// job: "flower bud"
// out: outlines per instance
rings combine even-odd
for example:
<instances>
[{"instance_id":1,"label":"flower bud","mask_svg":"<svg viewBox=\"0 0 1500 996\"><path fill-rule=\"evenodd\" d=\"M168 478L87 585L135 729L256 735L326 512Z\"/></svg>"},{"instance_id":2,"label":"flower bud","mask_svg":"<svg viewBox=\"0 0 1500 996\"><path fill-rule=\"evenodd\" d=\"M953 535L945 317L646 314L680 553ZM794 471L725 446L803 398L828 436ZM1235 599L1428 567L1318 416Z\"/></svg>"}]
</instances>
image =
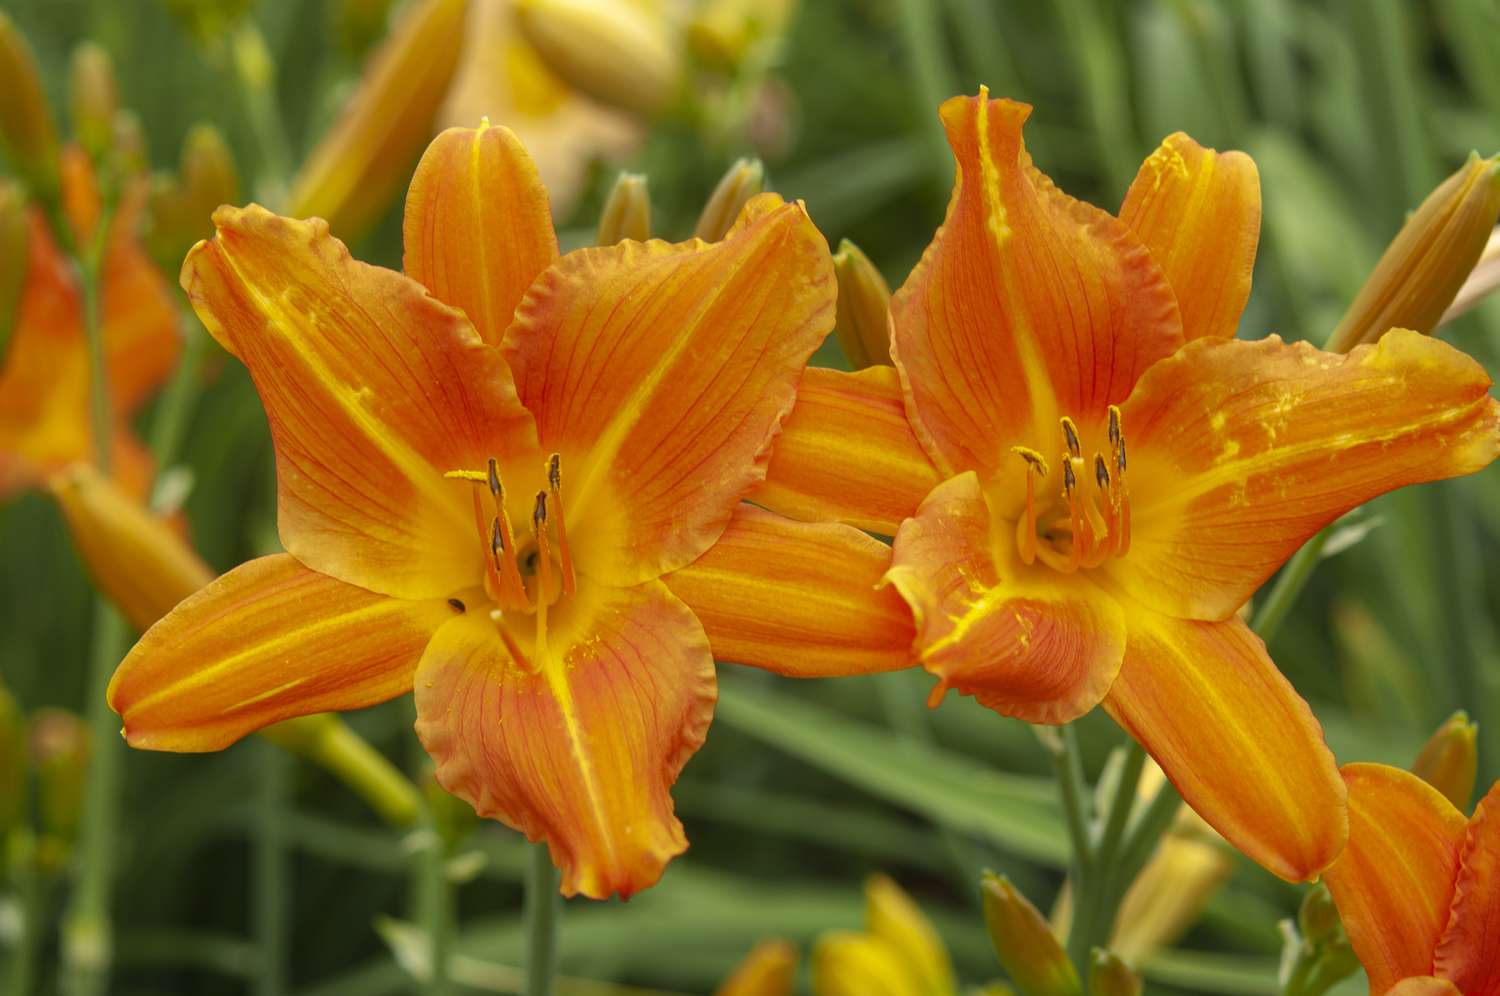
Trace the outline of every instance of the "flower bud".
<instances>
[{"instance_id":1,"label":"flower bud","mask_svg":"<svg viewBox=\"0 0 1500 996\"><path fill-rule=\"evenodd\" d=\"M765 169L758 159L741 158L735 162L722 178L709 198L699 218L694 235L706 242L716 242L723 239L733 226L740 212L749 200L765 190Z\"/></svg>"},{"instance_id":2,"label":"flower bud","mask_svg":"<svg viewBox=\"0 0 1500 996\"><path fill-rule=\"evenodd\" d=\"M149 154L143 126L138 114L126 108L116 113L112 122L110 154L114 172L122 177L135 177L145 172L149 166Z\"/></svg>"},{"instance_id":3,"label":"flower bud","mask_svg":"<svg viewBox=\"0 0 1500 996\"><path fill-rule=\"evenodd\" d=\"M45 833L64 841L72 841L75 837L82 809L85 780L90 751L87 726L78 716L60 709L44 708L33 712L29 726L29 751L37 785L39 827Z\"/></svg>"},{"instance_id":4,"label":"flower bud","mask_svg":"<svg viewBox=\"0 0 1500 996\"><path fill-rule=\"evenodd\" d=\"M6 14L0 11L0 148L39 199L50 202L56 197L58 189L58 140L31 48Z\"/></svg>"},{"instance_id":5,"label":"flower bud","mask_svg":"<svg viewBox=\"0 0 1500 996\"><path fill-rule=\"evenodd\" d=\"M986 872L981 882L985 919L997 956L1014 983L1029 996L1081 996L1081 983L1076 971L1041 913L1003 877Z\"/></svg>"},{"instance_id":6,"label":"flower bud","mask_svg":"<svg viewBox=\"0 0 1500 996\"><path fill-rule=\"evenodd\" d=\"M1460 289L1453 302L1440 320L1440 326L1456 319L1474 307L1490 294L1500 288L1500 226L1492 231L1480 259Z\"/></svg>"},{"instance_id":7,"label":"flower bud","mask_svg":"<svg viewBox=\"0 0 1500 996\"><path fill-rule=\"evenodd\" d=\"M852 241L844 239L833 259L838 285L838 291L835 331L852 368L857 370L876 365L890 365L890 309L891 291L884 277L868 258Z\"/></svg>"},{"instance_id":8,"label":"flower bud","mask_svg":"<svg viewBox=\"0 0 1500 996\"><path fill-rule=\"evenodd\" d=\"M148 205L147 246L153 256L168 273L179 269L185 255L194 243L213 234L212 213L218 206L239 202L239 177L232 155L220 132L213 125L197 124L190 130L184 142L178 178L158 177Z\"/></svg>"},{"instance_id":9,"label":"flower bud","mask_svg":"<svg viewBox=\"0 0 1500 996\"><path fill-rule=\"evenodd\" d=\"M610 246L627 239L643 242L650 238L651 222L650 218L651 206L647 178L644 174L622 172L617 179L606 201L601 215L596 242L600 246Z\"/></svg>"},{"instance_id":10,"label":"flower bud","mask_svg":"<svg viewBox=\"0 0 1500 996\"><path fill-rule=\"evenodd\" d=\"M1343 353L1362 343L1374 342L1390 328L1399 327L1431 334L1479 259L1500 213L1500 156L1485 160L1472 153L1467 163L1435 189L1412 214L1387 249L1324 348Z\"/></svg>"},{"instance_id":11,"label":"flower bud","mask_svg":"<svg viewBox=\"0 0 1500 996\"><path fill-rule=\"evenodd\" d=\"M371 58L360 81L337 120L306 161L292 185L287 213L299 218L318 216L327 220L333 232L347 242L361 237L385 213L428 141L464 44L468 0L419 0L409 8Z\"/></svg>"},{"instance_id":12,"label":"flower bud","mask_svg":"<svg viewBox=\"0 0 1500 996\"><path fill-rule=\"evenodd\" d=\"M1140 996L1143 990L1143 980L1126 962L1113 952L1095 948L1091 953L1088 993L1092 996Z\"/></svg>"},{"instance_id":13,"label":"flower bud","mask_svg":"<svg viewBox=\"0 0 1500 996\"><path fill-rule=\"evenodd\" d=\"M74 137L89 155L97 161L103 158L112 146L115 113L119 110L119 92L113 63L108 53L100 44L85 41L76 48L72 57L70 88Z\"/></svg>"},{"instance_id":14,"label":"flower bud","mask_svg":"<svg viewBox=\"0 0 1500 996\"><path fill-rule=\"evenodd\" d=\"M98 589L106 595L138 629L145 631L179 602L211 581L215 575L169 524L153 514L86 463L78 463L57 475L48 483L65 516L76 546Z\"/></svg>"},{"instance_id":15,"label":"flower bud","mask_svg":"<svg viewBox=\"0 0 1500 996\"><path fill-rule=\"evenodd\" d=\"M768 939L759 943L721 986L715 992L714 996L792 996L795 986L795 974L797 963L797 952L789 942L781 939Z\"/></svg>"},{"instance_id":16,"label":"flower bud","mask_svg":"<svg viewBox=\"0 0 1500 996\"><path fill-rule=\"evenodd\" d=\"M254 0L165 0L164 5L185 31L201 45L211 45L218 41L249 13Z\"/></svg>"},{"instance_id":17,"label":"flower bud","mask_svg":"<svg viewBox=\"0 0 1500 996\"><path fill-rule=\"evenodd\" d=\"M1306 942L1315 947L1341 941L1344 933L1339 914L1330 892L1324 883L1319 882L1308 889L1299 907L1297 918L1299 933Z\"/></svg>"},{"instance_id":18,"label":"flower bud","mask_svg":"<svg viewBox=\"0 0 1500 996\"><path fill-rule=\"evenodd\" d=\"M620 0L514 0L515 22L522 35L557 77L577 90L606 105L648 116L662 110L673 96L679 70L678 61L667 36L664 21L654 19L636 5Z\"/></svg>"},{"instance_id":19,"label":"flower bud","mask_svg":"<svg viewBox=\"0 0 1500 996\"><path fill-rule=\"evenodd\" d=\"M820 996L868 996L872 993L921 992L920 983L897 949L883 939L870 934L842 931L824 935L815 946L812 961L813 991Z\"/></svg>"},{"instance_id":20,"label":"flower bud","mask_svg":"<svg viewBox=\"0 0 1500 996\"><path fill-rule=\"evenodd\" d=\"M0 365L3 363L10 337L13 332L28 269L28 253L29 227L25 194L19 185L8 179L0 178Z\"/></svg>"},{"instance_id":21,"label":"flower bud","mask_svg":"<svg viewBox=\"0 0 1500 996\"><path fill-rule=\"evenodd\" d=\"M4 843L7 832L22 823L26 803L26 741L25 724L18 705L7 689L0 684L0 860L3 860Z\"/></svg>"},{"instance_id":22,"label":"flower bud","mask_svg":"<svg viewBox=\"0 0 1500 996\"><path fill-rule=\"evenodd\" d=\"M868 880L865 887L867 929L870 934L884 941L900 953L911 974L919 981L918 991L938 993L954 991L953 971L946 949L935 930L910 897L886 875L875 875Z\"/></svg>"},{"instance_id":23,"label":"flower bud","mask_svg":"<svg viewBox=\"0 0 1500 996\"><path fill-rule=\"evenodd\" d=\"M1477 725L1471 722L1466 712L1458 710L1444 723L1423 746L1412 766L1412 772L1442 793L1460 811L1467 813L1471 801L1477 773Z\"/></svg>"},{"instance_id":24,"label":"flower bud","mask_svg":"<svg viewBox=\"0 0 1500 996\"><path fill-rule=\"evenodd\" d=\"M779 42L796 7L796 0L708 0L698 6L688 27L688 46L698 60L720 72L735 73L748 62L755 61L750 57L757 50Z\"/></svg>"}]
</instances>

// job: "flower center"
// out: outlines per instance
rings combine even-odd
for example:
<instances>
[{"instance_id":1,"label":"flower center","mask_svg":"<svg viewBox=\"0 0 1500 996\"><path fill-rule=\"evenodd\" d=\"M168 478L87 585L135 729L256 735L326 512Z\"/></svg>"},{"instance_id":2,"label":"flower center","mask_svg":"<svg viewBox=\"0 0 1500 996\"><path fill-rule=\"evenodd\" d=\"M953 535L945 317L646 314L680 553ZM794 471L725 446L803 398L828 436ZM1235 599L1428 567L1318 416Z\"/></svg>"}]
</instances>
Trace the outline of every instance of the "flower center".
<instances>
[{"instance_id":1,"label":"flower center","mask_svg":"<svg viewBox=\"0 0 1500 996\"><path fill-rule=\"evenodd\" d=\"M1109 406L1107 432L1110 455L1095 451L1091 464L1085 462L1080 437L1074 421L1066 415L1060 420L1064 446L1061 456L1062 490L1056 500L1038 499L1038 486L1050 477L1050 467L1038 451L1020 445L1011 449L1026 462L1026 498L1024 511L1016 525L1017 550L1023 562L1029 566L1039 559L1050 567L1064 573L1095 567L1112 557L1122 557L1128 552L1131 540L1130 502L1126 480L1126 448L1118 406Z\"/></svg>"},{"instance_id":2,"label":"flower center","mask_svg":"<svg viewBox=\"0 0 1500 996\"><path fill-rule=\"evenodd\" d=\"M546 653L548 609L564 596L576 592L576 576L568 544L563 504L560 454L550 455L545 466L548 487L535 493L530 520L530 537L518 541L507 507L507 497L495 457L488 460L486 470L457 470L447 472L444 477L472 482L471 493L475 524L485 563L484 591L494 605L490 614L497 631L517 664L531 671L533 665L506 628L505 613L531 615L535 621L535 653L539 656ZM462 600L449 599L459 612L467 609Z\"/></svg>"}]
</instances>

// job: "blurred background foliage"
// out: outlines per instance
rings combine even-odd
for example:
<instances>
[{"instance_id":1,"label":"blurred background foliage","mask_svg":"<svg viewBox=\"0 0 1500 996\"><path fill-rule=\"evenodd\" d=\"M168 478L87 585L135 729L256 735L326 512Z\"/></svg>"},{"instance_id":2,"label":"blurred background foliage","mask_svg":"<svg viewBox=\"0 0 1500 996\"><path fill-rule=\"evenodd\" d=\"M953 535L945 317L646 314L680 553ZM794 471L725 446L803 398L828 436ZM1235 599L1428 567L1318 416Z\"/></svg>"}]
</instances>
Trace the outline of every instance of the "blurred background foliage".
<instances>
[{"instance_id":1,"label":"blurred background foliage","mask_svg":"<svg viewBox=\"0 0 1500 996\"><path fill-rule=\"evenodd\" d=\"M940 222L953 172L934 114L940 99L981 85L1036 105L1026 138L1037 164L1073 194L1114 210L1141 159L1169 132L1185 129L1203 144L1250 151L1262 171L1264 225L1252 299L1239 333L1323 341L1407 212L1472 150L1500 150L1500 4L1493 0L1052 0L804 0L760 89L755 127L727 132L668 116L624 163L596 166L562 227L565 247L587 243L618 167L649 174L656 234L684 238L719 176L738 155L761 155L775 190L804 200L831 243L852 237L898 286ZM953 696L931 713L920 707L930 680L919 672L798 684L726 665L716 724L674 792L692 847L657 887L625 904L568 902L560 935L562 974L672 991L707 993L761 936L782 935L804 945L827 929L859 927L863 878L878 869L894 876L935 920L963 979L977 984L1000 976L979 916L978 872L994 867L1046 910L1059 888L1067 847L1043 750L1030 730ZM410 991L408 921L415 916L412 843L325 775L254 739L215 756L128 754L116 893L117 993L364 995ZM1481 787L1500 774L1500 475L1494 467L1476 477L1403 491L1367 509L1368 536L1328 558L1272 645L1273 657L1315 709L1339 758L1409 764L1428 733L1460 706L1479 722ZM115 58L123 103L141 115L153 165L170 167L194 122L221 128L247 177L264 161L222 49L194 41L161 0L0 0L36 49L54 107L65 107L68 56L79 41L95 39ZM34 494L0 508L0 675L24 708L83 709L91 593L54 504ZM220 571L275 547L273 457L263 414L244 369L217 356L192 417L183 458L196 483L185 505L196 545ZM315 144L355 82L384 5L353 0L265 1L251 11L274 57L279 111L296 162ZM1280 942L1275 922L1295 910L1298 893L1239 858L1232 878L1177 947L1147 962L1148 993L1273 993ZM456 976L479 991L506 991L525 952L519 911L526 846L514 832L485 823L460 847ZM411 732L412 703L407 697L350 718L356 728L418 776L427 763ZM1450 340L1500 372L1500 301L1491 301L1445 331ZM365 260L399 264L399 196L379 225L352 248ZM1120 734L1098 713L1079 724L1094 775ZM843 363L831 338L817 362Z\"/></svg>"}]
</instances>

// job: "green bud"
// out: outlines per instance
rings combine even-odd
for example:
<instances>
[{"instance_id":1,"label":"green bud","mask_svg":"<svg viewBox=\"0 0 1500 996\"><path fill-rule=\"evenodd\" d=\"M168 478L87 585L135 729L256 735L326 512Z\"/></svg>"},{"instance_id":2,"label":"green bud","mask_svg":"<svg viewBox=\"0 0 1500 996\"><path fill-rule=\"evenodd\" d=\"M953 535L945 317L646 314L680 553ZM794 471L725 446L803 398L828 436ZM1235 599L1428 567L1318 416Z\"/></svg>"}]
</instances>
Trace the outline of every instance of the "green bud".
<instances>
[{"instance_id":1,"label":"green bud","mask_svg":"<svg viewBox=\"0 0 1500 996\"><path fill-rule=\"evenodd\" d=\"M1309 888L1299 908L1297 917L1299 933L1308 943L1316 947L1341 940L1344 935L1339 914L1330 892L1324 883L1320 882Z\"/></svg>"},{"instance_id":2,"label":"green bud","mask_svg":"<svg viewBox=\"0 0 1500 996\"><path fill-rule=\"evenodd\" d=\"M721 241L732 227L746 203L752 198L766 189L766 177L763 164L757 159L740 158L731 166L710 196L697 223L695 235L707 243Z\"/></svg>"},{"instance_id":3,"label":"green bud","mask_svg":"<svg viewBox=\"0 0 1500 996\"><path fill-rule=\"evenodd\" d=\"M1412 766L1412 772L1437 789L1460 811L1467 813L1472 798L1477 772L1477 725L1470 720L1466 712L1459 710L1452 715L1433 735L1422 748Z\"/></svg>"},{"instance_id":4,"label":"green bud","mask_svg":"<svg viewBox=\"0 0 1500 996\"><path fill-rule=\"evenodd\" d=\"M614 245L623 240L645 241L651 237L651 204L647 178L644 174L621 172L606 200L601 216L596 242L600 246Z\"/></svg>"},{"instance_id":5,"label":"green bud","mask_svg":"<svg viewBox=\"0 0 1500 996\"><path fill-rule=\"evenodd\" d=\"M50 203L56 200L59 188L59 144L32 50L8 16L0 11L0 148L25 180L37 197Z\"/></svg>"},{"instance_id":6,"label":"green bud","mask_svg":"<svg viewBox=\"0 0 1500 996\"><path fill-rule=\"evenodd\" d=\"M861 250L851 240L843 239L833 259L838 286L835 331L852 367L857 370L876 365L891 364L889 331L891 290L881 273Z\"/></svg>"},{"instance_id":7,"label":"green bud","mask_svg":"<svg viewBox=\"0 0 1500 996\"><path fill-rule=\"evenodd\" d=\"M986 871L981 882L984 913L989 933L999 960L1016 985L1030 996L1082 996L1081 983L1076 971L1043 915L1003 877Z\"/></svg>"},{"instance_id":8,"label":"green bud","mask_svg":"<svg viewBox=\"0 0 1500 996\"><path fill-rule=\"evenodd\" d=\"M44 708L33 712L29 726L29 750L37 781L39 830L66 843L75 840L82 810L84 788L90 751L88 727L77 715L60 709Z\"/></svg>"},{"instance_id":9,"label":"green bud","mask_svg":"<svg viewBox=\"0 0 1500 996\"><path fill-rule=\"evenodd\" d=\"M112 60L107 51L99 44L85 41L75 49L72 60L70 88L74 135L81 146L96 161L101 160L111 148L114 135L114 119L119 107L118 86Z\"/></svg>"},{"instance_id":10,"label":"green bud","mask_svg":"<svg viewBox=\"0 0 1500 996\"><path fill-rule=\"evenodd\" d=\"M1090 996L1140 996L1143 989L1142 979L1125 961L1112 952L1096 948L1092 951L1090 960L1089 989Z\"/></svg>"}]
</instances>

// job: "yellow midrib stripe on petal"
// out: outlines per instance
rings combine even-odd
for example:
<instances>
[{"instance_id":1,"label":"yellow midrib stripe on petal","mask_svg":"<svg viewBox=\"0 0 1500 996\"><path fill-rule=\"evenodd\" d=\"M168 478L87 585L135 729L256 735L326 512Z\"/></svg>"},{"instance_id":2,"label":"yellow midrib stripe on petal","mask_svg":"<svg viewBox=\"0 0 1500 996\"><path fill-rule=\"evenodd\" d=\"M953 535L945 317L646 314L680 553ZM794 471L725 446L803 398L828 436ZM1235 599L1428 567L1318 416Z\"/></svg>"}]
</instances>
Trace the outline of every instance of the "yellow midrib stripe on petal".
<instances>
[{"instance_id":1,"label":"yellow midrib stripe on petal","mask_svg":"<svg viewBox=\"0 0 1500 996\"><path fill-rule=\"evenodd\" d=\"M570 750L580 774L600 841L605 849L611 868L619 864L613 837L609 830L607 815L592 760L585 747L584 738L579 724L571 687L567 680L567 667L562 658L550 656L541 663L544 677L562 716Z\"/></svg>"}]
</instances>

